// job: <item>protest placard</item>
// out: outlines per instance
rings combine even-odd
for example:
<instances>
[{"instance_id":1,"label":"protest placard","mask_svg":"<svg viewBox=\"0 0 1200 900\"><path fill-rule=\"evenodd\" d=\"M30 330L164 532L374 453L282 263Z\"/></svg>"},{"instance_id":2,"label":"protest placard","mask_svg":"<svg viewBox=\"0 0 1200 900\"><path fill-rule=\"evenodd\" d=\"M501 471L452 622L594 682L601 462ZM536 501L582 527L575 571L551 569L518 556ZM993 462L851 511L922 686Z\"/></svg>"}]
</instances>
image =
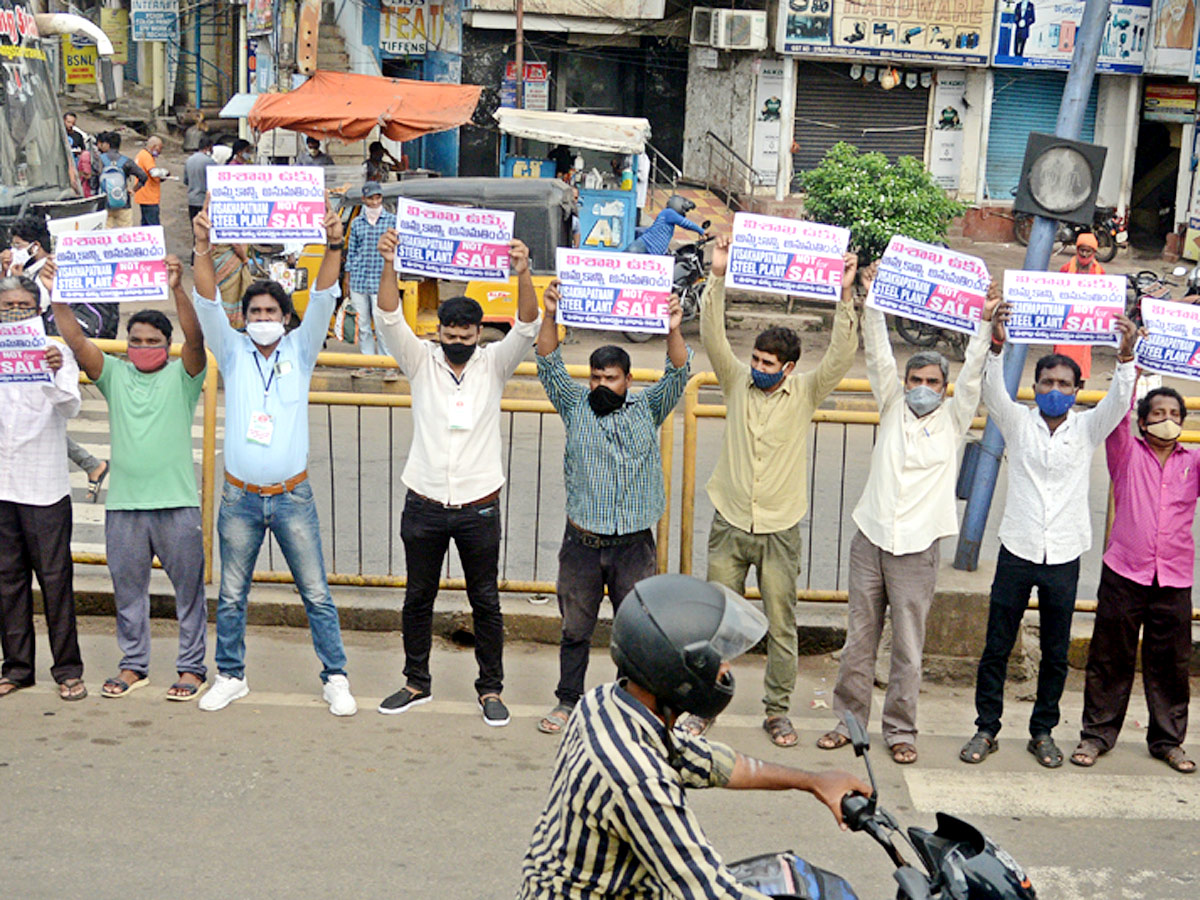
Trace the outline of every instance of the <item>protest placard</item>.
<instances>
[{"instance_id":1,"label":"protest placard","mask_svg":"<svg viewBox=\"0 0 1200 900\"><path fill-rule=\"evenodd\" d=\"M0 384L51 382L52 376L45 362L46 337L42 317L36 316L14 322L0 323Z\"/></svg>"},{"instance_id":2,"label":"protest placard","mask_svg":"<svg viewBox=\"0 0 1200 900\"><path fill-rule=\"evenodd\" d=\"M474 280L508 282L510 273L509 244L513 238L514 212L438 205L400 197L397 201L397 224L398 240L395 263L397 271L451 280L466 281Z\"/></svg>"},{"instance_id":3,"label":"protest placard","mask_svg":"<svg viewBox=\"0 0 1200 900\"><path fill-rule=\"evenodd\" d=\"M1005 272L1003 298L1012 306L1006 327L1007 339L1014 343L1067 344L1119 344L1115 320L1124 313L1126 279L1120 276L1101 276L1010 270Z\"/></svg>"},{"instance_id":4,"label":"protest placard","mask_svg":"<svg viewBox=\"0 0 1200 900\"><path fill-rule=\"evenodd\" d=\"M580 250L559 247L556 252L556 269L561 282L557 318L558 324L593 329L666 334L669 330L669 302L673 287L673 258L668 256Z\"/></svg>"},{"instance_id":5,"label":"protest placard","mask_svg":"<svg viewBox=\"0 0 1200 900\"><path fill-rule=\"evenodd\" d=\"M894 236L879 261L877 272L869 291L866 304L878 310L946 329L973 334L981 320L990 278L987 268L981 259L900 236Z\"/></svg>"},{"instance_id":6,"label":"protest placard","mask_svg":"<svg viewBox=\"0 0 1200 900\"><path fill-rule=\"evenodd\" d=\"M210 240L214 243L241 243L250 242L279 243L296 240L311 243L326 243L325 217L324 171L323 167L247 166L222 165L205 168L210 197L209 216L211 225Z\"/></svg>"},{"instance_id":7,"label":"protest placard","mask_svg":"<svg viewBox=\"0 0 1200 900\"><path fill-rule=\"evenodd\" d=\"M840 297L845 255L850 235L849 229L812 222L740 212L735 213L726 281L730 287L763 292L777 293L837 301Z\"/></svg>"},{"instance_id":8,"label":"protest placard","mask_svg":"<svg viewBox=\"0 0 1200 900\"><path fill-rule=\"evenodd\" d=\"M1150 371L1200 381L1200 306L1144 297L1141 302L1142 318L1149 335L1139 339L1134 349L1137 366Z\"/></svg>"},{"instance_id":9,"label":"protest placard","mask_svg":"<svg viewBox=\"0 0 1200 900\"><path fill-rule=\"evenodd\" d=\"M57 267L52 301L65 303L104 303L166 301L169 297L164 231L161 225L144 227L82 232L63 232L58 236L55 257Z\"/></svg>"}]
</instances>

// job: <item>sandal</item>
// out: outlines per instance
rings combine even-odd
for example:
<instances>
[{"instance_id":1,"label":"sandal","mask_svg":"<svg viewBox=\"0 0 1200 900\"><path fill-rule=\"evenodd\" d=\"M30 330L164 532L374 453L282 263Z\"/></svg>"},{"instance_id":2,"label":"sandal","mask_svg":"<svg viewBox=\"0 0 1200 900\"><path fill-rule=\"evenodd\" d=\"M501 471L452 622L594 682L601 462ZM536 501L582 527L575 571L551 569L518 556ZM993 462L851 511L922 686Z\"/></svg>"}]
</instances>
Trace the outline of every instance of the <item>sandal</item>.
<instances>
[{"instance_id":1,"label":"sandal","mask_svg":"<svg viewBox=\"0 0 1200 900\"><path fill-rule=\"evenodd\" d=\"M566 726L573 707L566 704L559 703L538 722L538 731L547 734L557 734L562 732Z\"/></svg>"},{"instance_id":2,"label":"sandal","mask_svg":"<svg viewBox=\"0 0 1200 900\"><path fill-rule=\"evenodd\" d=\"M129 693L148 684L148 676L144 675L139 676L132 682L127 681L118 675L105 680L102 686L102 696L106 698L117 698L124 697Z\"/></svg>"},{"instance_id":3,"label":"sandal","mask_svg":"<svg viewBox=\"0 0 1200 900\"><path fill-rule=\"evenodd\" d=\"M82 700L88 696L86 686L81 678L70 678L59 684L59 694L61 699L69 702Z\"/></svg>"},{"instance_id":4,"label":"sandal","mask_svg":"<svg viewBox=\"0 0 1200 900\"><path fill-rule=\"evenodd\" d=\"M918 757L916 747L911 743L905 742L901 742L893 745L889 748L894 762L900 765L908 765L916 762Z\"/></svg>"},{"instance_id":5,"label":"sandal","mask_svg":"<svg viewBox=\"0 0 1200 900\"><path fill-rule=\"evenodd\" d=\"M32 685L19 683L9 678L5 677L0 679L0 699Z\"/></svg>"},{"instance_id":6,"label":"sandal","mask_svg":"<svg viewBox=\"0 0 1200 900\"><path fill-rule=\"evenodd\" d=\"M1027 750L1034 755L1041 766L1048 768L1059 768L1063 762L1063 755L1050 734L1044 734L1031 738L1027 744Z\"/></svg>"},{"instance_id":7,"label":"sandal","mask_svg":"<svg viewBox=\"0 0 1200 900\"><path fill-rule=\"evenodd\" d=\"M770 737L771 741L778 747L787 748L794 747L798 742L798 736L789 718L785 715L778 715L765 718L763 724L764 729Z\"/></svg>"},{"instance_id":8,"label":"sandal","mask_svg":"<svg viewBox=\"0 0 1200 900\"><path fill-rule=\"evenodd\" d=\"M98 502L100 489L109 471L110 466L107 460L102 463L104 467L99 476L94 479L89 478L88 482L87 495L88 500L93 503Z\"/></svg>"},{"instance_id":9,"label":"sandal","mask_svg":"<svg viewBox=\"0 0 1200 900\"><path fill-rule=\"evenodd\" d=\"M197 683L180 680L171 686L165 696L166 701L187 702L196 698L204 687L204 682Z\"/></svg>"},{"instance_id":10,"label":"sandal","mask_svg":"<svg viewBox=\"0 0 1200 900\"><path fill-rule=\"evenodd\" d=\"M825 734L816 741L816 745L819 749L826 750L834 750L852 743L849 737L835 730Z\"/></svg>"},{"instance_id":11,"label":"sandal","mask_svg":"<svg viewBox=\"0 0 1200 900\"><path fill-rule=\"evenodd\" d=\"M711 727L715 719L706 719L694 714L689 714L678 726L688 734L692 736L703 736Z\"/></svg>"},{"instance_id":12,"label":"sandal","mask_svg":"<svg viewBox=\"0 0 1200 900\"><path fill-rule=\"evenodd\" d=\"M1105 752L1097 742L1089 739L1083 739L1079 743L1069 758L1072 764L1082 767L1093 767L1097 759Z\"/></svg>"},{"instance_id":13,"label":"sandal","mask_svg":"<svg viewBox=\"0 0 1200 900\"><path fill-rule=\"evenodd\" d=\"M959 756L961 761L970 764L978 764L983 762L986 757L998 750L998 742L994 736L980 730L961 748Z\"/></svg>"},{"instance_id":14,"label":"sandal","mask_svg":"<svg viewBox=\"0 0 1200 900\"><path fill-rule=\"evenodd\" d=\"M1177 745L1171 748L1166 753L1161 759L1174 770L1183 774L1191 774L1195 772L1196 768L1195 762L1190 759L1182 747Z\"/></svg>"}]
</instances>

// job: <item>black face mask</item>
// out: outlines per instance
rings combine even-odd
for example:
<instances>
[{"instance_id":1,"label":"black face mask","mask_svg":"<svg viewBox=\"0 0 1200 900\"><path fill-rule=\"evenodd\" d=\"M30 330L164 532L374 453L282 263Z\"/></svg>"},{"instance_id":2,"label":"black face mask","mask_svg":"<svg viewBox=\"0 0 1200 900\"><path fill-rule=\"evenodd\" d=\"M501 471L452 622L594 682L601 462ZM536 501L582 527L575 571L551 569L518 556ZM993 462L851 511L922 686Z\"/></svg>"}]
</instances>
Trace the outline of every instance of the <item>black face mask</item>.
<instances>
[{"instance_id":1,"label":"black face mask","mask_svg":"<svg viewBox=\"0 0 1200 900\"><path fill-rule=\"evenodd\" d=\"M476 348L477 344L451 343L441 342L441 346L447 360L451 365L460 366L464 364L470 359Z\"/></svg>"},{"instance_id":2,"label":"black face mask","mask_svg":"<svg viewBox=\"0 0 1200 900\"><path fill-rule=\"evenodd\" d=\"M601 385L591 390L588 397L589 404L596 415L602 417L618 410L625 405L626 398L623 394L619 394L608 387Z\"/></svg>"}]
</instances>

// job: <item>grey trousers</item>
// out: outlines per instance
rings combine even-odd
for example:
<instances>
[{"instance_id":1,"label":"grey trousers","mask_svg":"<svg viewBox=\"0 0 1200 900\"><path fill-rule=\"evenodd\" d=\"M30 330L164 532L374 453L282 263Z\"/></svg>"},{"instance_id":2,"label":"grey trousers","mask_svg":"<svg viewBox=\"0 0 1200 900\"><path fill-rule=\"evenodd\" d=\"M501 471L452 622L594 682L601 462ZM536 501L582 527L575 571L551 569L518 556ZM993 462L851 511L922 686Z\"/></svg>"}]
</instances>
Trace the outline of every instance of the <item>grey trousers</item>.
<instances>
[{"instance_id":1,"label":"grey trousers","mask_svg":"<svg viewBox=\"0 0 1200 900\"><path fill-rule=\"evenodd\" d=\"M150 625L149 584L152 560L157 555L174 588L179 629L179 648L175 671L205 677L207 607L204 592L204 554L200 511L196 506L156 510L109 510L106 514L106 540L107 560L113 582L117 617L117 641L123 656L119 667L147 676L150 662Z\"/></svg>"},{"instance_id":2,"label":"grey trousers","mask_svg":"<svg viewBox=\"0 0 1200 900\"><path fill-rule=\"evenodd\" d=\"M925 551L897 556L883 551L858 530L851 542L849 562L849 594L847 634L833 697L833 710L840 715L849 710L866 727L869 720L876 657L886 609L890 607L893 626L892 658L882 717L883 735L888 746L915 742L917 704L920 685L926 619L935 591L940 552L937 540ZM845 734L845 725L839 722L836 730Z\"/></svg>"},{"instance_id":3,"label":"grey trousers","mask_svg":"<svg viewBox=\"0 0 1200 900\"><path fill-rule=\"evenodd\" d=\"M68 456L71 462L84 471L89 473L100 466L101 462L82 446L69 437L67 439Z\"/></svg>"}]
</instances>

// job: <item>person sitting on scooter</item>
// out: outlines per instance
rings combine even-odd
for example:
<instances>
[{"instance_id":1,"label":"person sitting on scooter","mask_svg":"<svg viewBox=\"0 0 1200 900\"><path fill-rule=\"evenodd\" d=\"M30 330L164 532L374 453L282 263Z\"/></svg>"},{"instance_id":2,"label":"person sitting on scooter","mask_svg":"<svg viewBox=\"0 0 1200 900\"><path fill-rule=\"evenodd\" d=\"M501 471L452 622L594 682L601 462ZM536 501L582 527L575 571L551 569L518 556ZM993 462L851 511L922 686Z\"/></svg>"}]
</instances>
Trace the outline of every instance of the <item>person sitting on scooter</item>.
<instances>
[{"instance_id":1,"label":"person sitting on scooter","mask_svg":"<svg viewBox=\"0 0 1200 900\"><path fill-rule=\"evenodd\" d=\"M1082 232L1076 237L1075 256L1060 268L1061 273L1085 275L1106 275L1105 269L1096 259L1098 242L1094 234L1087 232ZM1091 359L1091 347L1087 345L1055 345L1052 352L1072 358L1081 368L1081 377L1085 381L1090 377Z\"/></svg>"},{"instance_id":2,"label":"person sitting on scooter","mask_svg":"<svg viewBox=\"0 0 1200 900\"><path fill-rule=\"evenodd\" d=\"M703 227L686 218L686 214L696 207L693 202L677 194L671 196L652 224L626 248L626 252L660 255L667 255L676 227L682 227L695 232L703 237L706 233Z\"/></svg>"},{"instance_id":3,"label":"person sitting on scooter","mask_svg":"<svg viewBox=\"0 0 1200 900\"><path fill-rule=\"evenodd\" d=\"M638 582L620 606L613 623L611 653L618 669L618 681L597 687L583 696L570 715L557 756L550 793L526 854L518 898L692 896L762 899L766 896L736 880L705 836L686 798L685 788L723 787L732 789L799 790L810 792L827 806L842 827L841 799L852 791L869 795L872 788L850 774L836 771L811 773L746 757L726 746L674 728L677 718L685 712L711 718L722 712L732 698L735 686L729 663L758 642L767 631L766 617L730 590L686 575L658 575Z\"/></svg>"}]
</instances>

